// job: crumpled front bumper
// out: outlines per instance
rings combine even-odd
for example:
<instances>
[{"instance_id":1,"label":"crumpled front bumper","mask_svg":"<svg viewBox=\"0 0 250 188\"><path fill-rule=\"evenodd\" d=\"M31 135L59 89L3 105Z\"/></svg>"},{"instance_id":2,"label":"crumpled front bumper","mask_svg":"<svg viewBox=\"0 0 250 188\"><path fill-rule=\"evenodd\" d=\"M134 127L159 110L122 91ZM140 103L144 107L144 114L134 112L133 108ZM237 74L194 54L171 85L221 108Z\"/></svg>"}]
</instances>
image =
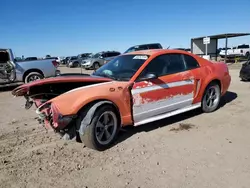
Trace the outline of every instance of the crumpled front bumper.
<instances>
[{"instance_id":1,"label":"crumpled front bumper","mask_svg":"<svg viewBox=\"0 0 250 188\"><path fill-rule=\"evenodd\" d=\"M64 129L68 129L71 124L72 123L74 122L76 115L69 115L65 116L61 114L60 113L56 105L52 103L46 102L38 108L37 108L36 112L38 115L38 119L39 123L43 124L47 130L48 129L52 128L56 131L60 131L61 133Z\"/></svg>"}]
</instances>

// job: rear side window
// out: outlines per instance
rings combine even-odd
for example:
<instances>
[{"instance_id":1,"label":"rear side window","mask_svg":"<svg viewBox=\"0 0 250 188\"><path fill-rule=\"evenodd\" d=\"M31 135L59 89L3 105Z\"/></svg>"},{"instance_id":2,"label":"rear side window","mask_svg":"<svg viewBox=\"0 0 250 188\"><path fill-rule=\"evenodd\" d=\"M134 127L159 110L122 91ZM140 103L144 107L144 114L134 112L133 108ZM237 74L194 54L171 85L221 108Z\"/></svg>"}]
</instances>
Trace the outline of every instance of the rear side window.
<instances>
[{"instance_id":1,"label":"rear side window","mask_svg":"<svg viewBox=\"0 0 250 188\"><path fill-rule=\"evenodd\" d=\"M175 54L166 54L158 56L151 61L144 70L141 74L140 77L142 77L146 75L148 73L153 73L157 75L157 76L161 76L178 73L178 72L182 72L186 70L185 65L181 54Z\"/></svg>"},{"instance_id":2,"label":"rear side window","mask_svg":"<svg viewBox=\"0 0 250 188\"><path fill-rule=\"evenodd\" d=\"M194 69L199 67L199 65L195 58L193 58L193 57L189 55L183 54L185 62L186 62L187 69Z\"/></svg>"},{"instance_id":3,"label":"rear side window","mask_svg":"<svg viewBox=\"0 0 250 188\"><path fill-rule=\"evenodd\" d=\"M161 49L162 48L160 44L151 44L147 46L149 47L147 48L152 49Z\"/></svg>"},{"instance_id":4,"label":"rear side window","mask_svg":"<svg viewBox=\"0 0 250 188\"><path fill-rule=\"evenodd\" d=\"M111 52L113 53L109 53L109 57L117 56L121 54L117 52Z\"/></svg>"},{"instance_id":5,"label":"rear side window","mask_svg":"<svg viewBox=\"0 0 250 188\"><path fill-rule=\"evenodd\" d=\"M146 45L139 45L136 49L137 51L142 50L147 50L148 48L148 46Z\"/></svg>"},{"instance_id":6,"label":"rear side window","mask_svg":"<svg viewBox=\"0 0 250 188\"><path fill-rule=\"evenodd\" d=\"M240 49L249 48L249 45L239 45L238 48Z\"/></svg>"}]
</instances>

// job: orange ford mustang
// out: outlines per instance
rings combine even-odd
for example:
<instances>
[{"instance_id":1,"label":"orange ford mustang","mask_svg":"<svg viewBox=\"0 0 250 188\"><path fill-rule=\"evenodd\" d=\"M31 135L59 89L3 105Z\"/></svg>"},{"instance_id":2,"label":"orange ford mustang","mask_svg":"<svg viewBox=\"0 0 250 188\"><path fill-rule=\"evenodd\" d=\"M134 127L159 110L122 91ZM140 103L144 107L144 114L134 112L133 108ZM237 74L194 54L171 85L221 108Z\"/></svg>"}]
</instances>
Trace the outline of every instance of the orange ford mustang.
<instances>
[{"instance_id":1,"label":"orange ford mustang","mask_svg":"<svg viewBox=\"0 0 250 188\"><path fill-rule=\"evenodd\" d=\"M227 91L231 81L227 65L219 62L213 63L198 56L184 51L158 49L160 50L149 50L137 51L121 55L112 60L95 71L92 75L83 78L83 80L74 78L67 78L73 84L78 83L79 84L75 88L58 95L37 106L37 112L41 120L45 122L47 128L52 127L55 131L60 133L64 138L71 139L75 138L84 143L87 147L99 150L104 150L111 146L115 139L121 127L129 125L136 126L155 121L198 108L200 108L206 113L215 111L218 108L221 98ZM50 78L43 81L37 81L29 84L38 85L55 82L63 78ZM24 95L24 88L29 89L30 85L23 85L22 89L14 90L13 95ZM91 82L91 84L81 86L79 83Z\"/></svg>"}]
</instances>

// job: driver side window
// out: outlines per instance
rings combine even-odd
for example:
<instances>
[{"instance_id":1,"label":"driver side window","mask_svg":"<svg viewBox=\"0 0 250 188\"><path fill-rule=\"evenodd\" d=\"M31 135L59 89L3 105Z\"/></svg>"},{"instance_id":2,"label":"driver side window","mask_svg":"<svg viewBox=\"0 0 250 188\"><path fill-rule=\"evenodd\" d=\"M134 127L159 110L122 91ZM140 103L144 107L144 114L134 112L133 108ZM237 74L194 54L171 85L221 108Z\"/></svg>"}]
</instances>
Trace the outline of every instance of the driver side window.
<instances>
[{"instance_id":1,"label":"driver side window","mask_svg":"<svg viewBox=\"0 0 250 188\"><path fill-rule=\"evenodd\" d=\"M144 77L148 74L154 74L159 77L162 76L176 73L181 72L186 70L182 55L183 54L179 54L175 53L177 54L166 54L158 56L151 61L145 68L139 77L139 78L143 78Z\"/></svg>"}]
</instances>

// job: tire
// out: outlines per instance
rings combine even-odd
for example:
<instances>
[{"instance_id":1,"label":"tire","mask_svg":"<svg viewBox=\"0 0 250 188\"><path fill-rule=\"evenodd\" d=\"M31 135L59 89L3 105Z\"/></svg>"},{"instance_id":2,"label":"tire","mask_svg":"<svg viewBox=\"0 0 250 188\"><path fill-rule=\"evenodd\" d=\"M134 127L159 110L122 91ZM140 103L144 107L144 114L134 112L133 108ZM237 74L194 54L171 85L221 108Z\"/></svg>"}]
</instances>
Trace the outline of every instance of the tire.
<instances>
[{"instance_id":1,"label":"tire","mask_svg":"<svg viewBox=\"0 0 250 188\"><path fill-rule=\"evenodd\" d=\"M27 83L37 80L43 79L45 77L43 75L37 72L32 72L30 73L25 77L24 82Z\"/></svg>"},{"instance_id":2,"label":"tire","mask_svg":"<svg viewBox=\"0 0 250 188\"><path fill-rule=\"evenodd\" d=\"M241 78L241 81L246 82L249 80L245 78Z\"/></svg>"},{"instance_id":3,"label":"tire","mask_svg":"<svg viewBox=\"0 0 250 188\"><path fill-rule=\"evenodd\" d=\"M80 66L79 62L74 62L73 65L73 67L80 67Z\"/></svg>"},{"instance_id":4,"label":"tire","mask_svg":"<svg viewBox=\"0 0 250 188\"><path fill-rule=\"evenodd\" d=\"M213 82L212 81L207 87L203 95L202 102L202 111L206 113L209 113L215 111L219 106L221 98L221 91L220 87L217 83ZM211 95L211 91L214 91L212 92L216 94L215 95Z\"/></svg>"},{"instance_id":5,"label":"tire","mask_svg":"<svg viewBox=\"0 0 250 188\"><path fill-rule=\"evenodd\" d=\"M97 109L91 120L91 124L86 127L84 131L84 135L80 135L80 140L84 143L86 147L96 150L101 151L105 150L111 147L114 141L115 141L120 128L120 120L115 109L110 105L103 105ZM105 118L103 117L107 117L108 115L108 119L106 119L106 125L104 128L102 125L105 125ZM109 132L110 137L108 137L108 133L106 132ZM83 120L83 116L82 117L80 122ZM114 125L112 126L107 126L108 125ZM98 138L98 134L100 135Z\"/></svg>"},{"instance_id":6,"label":"tire","mask_svg":"<svg viewBox=\"0 0 250 188\"><path fill-rule=\"evenodd\" d=\"M249 58L249 54L250 56L249 52L246 52L245 57L248 58Z\"/></svg>"},{"instance_id":7,"label":"tire","mask_svg":"<svg viewBox=\"0 0 250 188\"><path fill-rule=\"evenodd\" d=\"M100 64L97 62L96 61L93 65L93 69L96 70L99 68L100 68Z\"/></svg>"}]
</instances>

